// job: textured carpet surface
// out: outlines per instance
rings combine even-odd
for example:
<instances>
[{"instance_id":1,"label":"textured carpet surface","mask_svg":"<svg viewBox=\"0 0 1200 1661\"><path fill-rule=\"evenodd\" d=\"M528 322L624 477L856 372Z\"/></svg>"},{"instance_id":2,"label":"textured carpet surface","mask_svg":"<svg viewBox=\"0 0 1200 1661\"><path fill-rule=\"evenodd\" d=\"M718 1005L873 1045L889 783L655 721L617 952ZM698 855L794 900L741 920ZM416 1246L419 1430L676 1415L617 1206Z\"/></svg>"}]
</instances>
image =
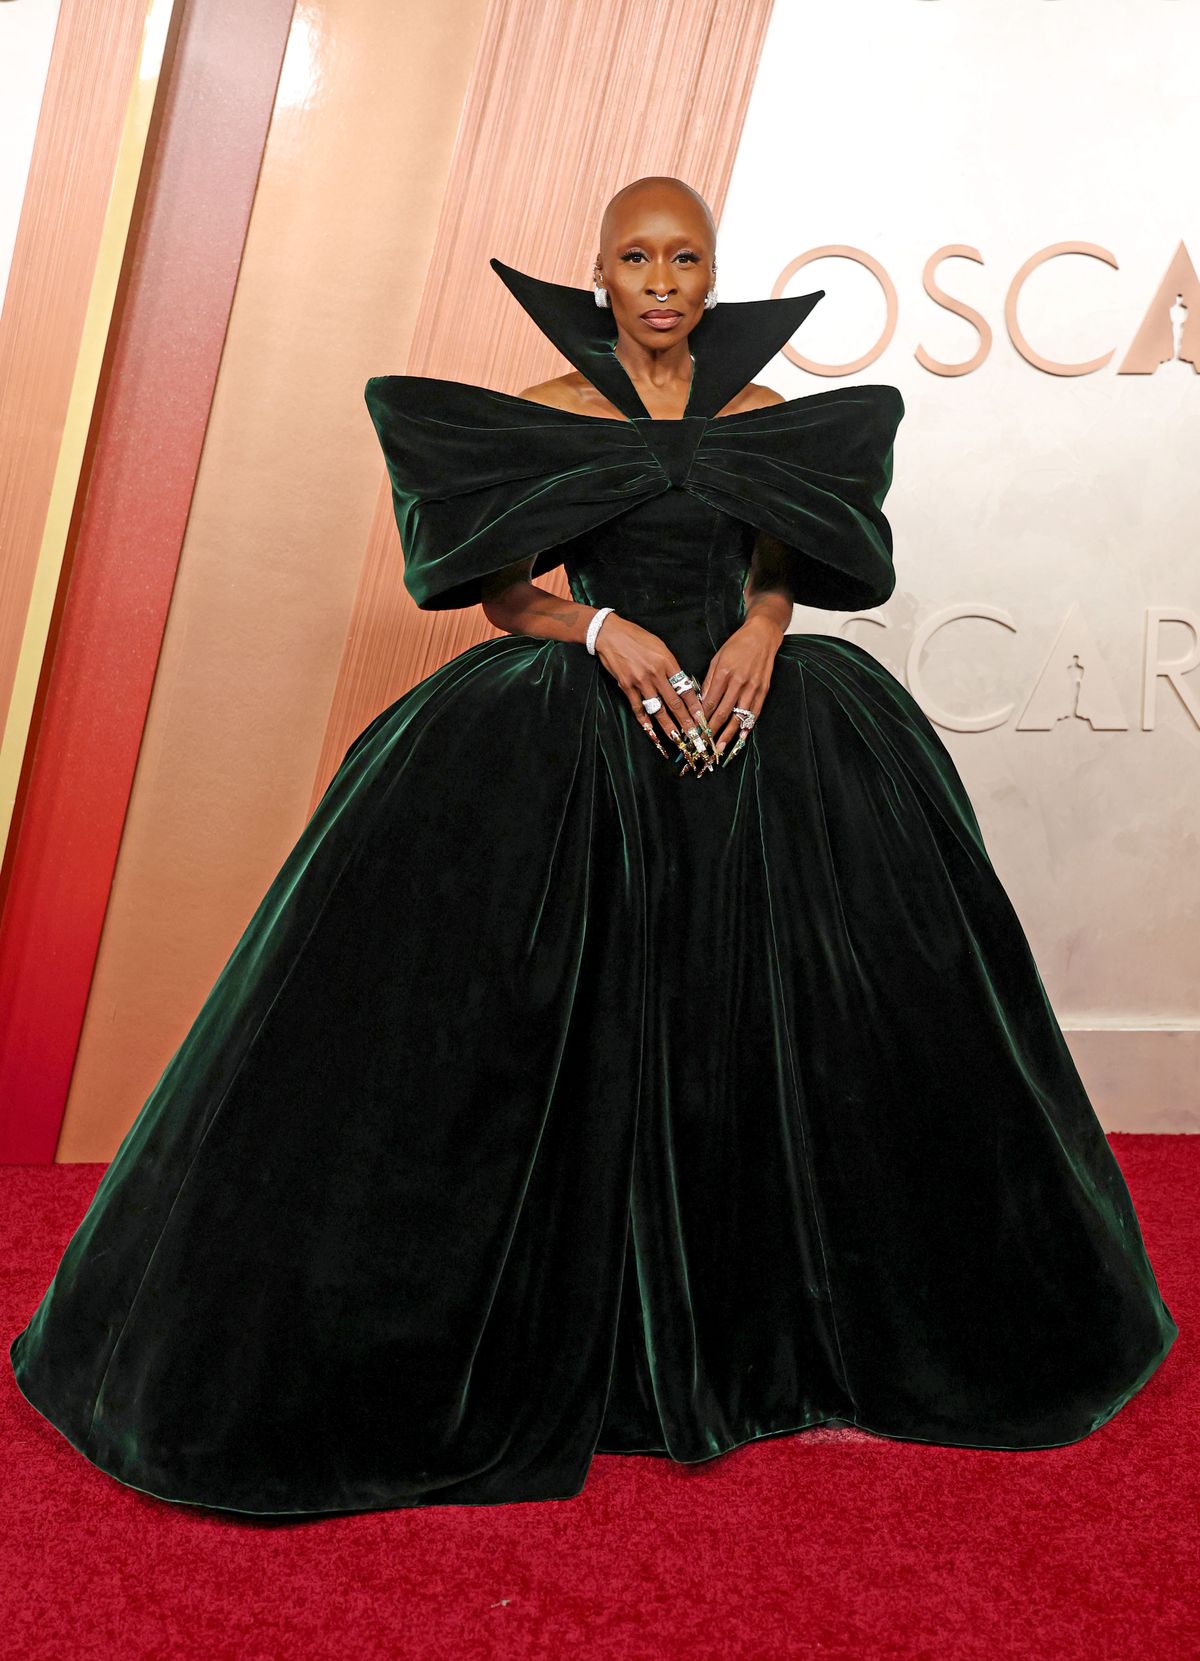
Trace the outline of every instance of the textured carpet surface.
<instances>
[{"instance_id":1,"label":"textured carpet surface","mask_svg":"<svg viewBox=\"0 0 1200 1661\"><path fill-rule=\"evenodd\" d=\"M1197 1364L1200 1137L1113 1135L1110 1140L1134 1195L1152 1263L1181 1335L1157 1374L1114 1419L1084 1441L1065 1448L1014 1452L947 1449L822 1428L749 1444L718 1460L684 1468L660 1459L597 1456L583 1494L571 1501L491 1507L446 1507L264 1525L171 1505L124 1487L91 1466L24 1402L11 1375L6 1348L33 1310L104 1169L98 1165L0 1168L0 1298L5 1363L0 1377L2 1654L30 1660L105 1657L456 1657L558 1656L659 1657L986 1658L1035 1657L1050 1661L1192 1660L1200 1654Z\"/></svg>"}]
</instances>

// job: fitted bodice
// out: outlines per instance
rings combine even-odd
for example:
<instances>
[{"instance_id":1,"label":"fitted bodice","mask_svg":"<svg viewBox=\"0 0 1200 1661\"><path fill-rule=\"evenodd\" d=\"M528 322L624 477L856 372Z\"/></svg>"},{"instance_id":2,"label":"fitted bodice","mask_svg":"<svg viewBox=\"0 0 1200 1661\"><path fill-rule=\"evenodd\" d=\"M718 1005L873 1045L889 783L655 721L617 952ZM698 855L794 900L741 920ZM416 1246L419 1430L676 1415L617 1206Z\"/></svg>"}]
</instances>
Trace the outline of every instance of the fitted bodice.
<instances>
[{"instance_id":1,"label":"fitted bodice","mask_svg":"<svg viewBox=\"0 0 1200 1661\"><path fill-rule=\"evenodd\" d=\"M670 489L638 504L571 542L564 563L572 597L583 604L614 607L621 615L659 635L695 673L744 618L743 589L756 536L755 529L685 490Z\"/></svg>"}]
</instances>

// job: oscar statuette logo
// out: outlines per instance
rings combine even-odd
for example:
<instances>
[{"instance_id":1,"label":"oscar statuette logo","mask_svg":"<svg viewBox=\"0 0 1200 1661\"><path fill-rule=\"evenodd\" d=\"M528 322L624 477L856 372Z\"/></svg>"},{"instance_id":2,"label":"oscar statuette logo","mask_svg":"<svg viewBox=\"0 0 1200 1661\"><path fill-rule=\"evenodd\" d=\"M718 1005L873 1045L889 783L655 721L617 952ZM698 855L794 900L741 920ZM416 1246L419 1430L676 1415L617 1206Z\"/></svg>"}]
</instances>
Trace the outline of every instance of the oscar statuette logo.
<instances>
[{"instance_id":1,"label":"oscar statuette logo","mask_svg":"<svg viewBox=\"0 0 1200 1661\"><path fill-rule=\"evenodd\" d=\"M1017 731L1050 731L1062 720L1081 720L1094 731L1125 731L1131 725L1105 653L1101 649L1079 601L1071 604L1025 695L1014 724ZM1183 677L1200 665L1200 613L1181 606L1146 606L1141 620L1139 718L1142 731L1153 731L1159 722L1159 688L1164 682L1200 730L1200 696ZM1016 698L992 710L974 712L946 708L930 693L925 682L925 656L935 635L967 619L991 621L1016 636L1019 629L1007 609L983 603L960 603L942 607L923 620L913 633L904 663L905 682L930 719L944 729L964 733L990 730L1008 724L1018 707ZM888 629L888 620L865 612L844 620L839 632L844 633L849 623L866 621ZM1164 639L1164 631L1173 627L1184 630L1182 652L1174 640Z\"/></svg>"}]
</instances>

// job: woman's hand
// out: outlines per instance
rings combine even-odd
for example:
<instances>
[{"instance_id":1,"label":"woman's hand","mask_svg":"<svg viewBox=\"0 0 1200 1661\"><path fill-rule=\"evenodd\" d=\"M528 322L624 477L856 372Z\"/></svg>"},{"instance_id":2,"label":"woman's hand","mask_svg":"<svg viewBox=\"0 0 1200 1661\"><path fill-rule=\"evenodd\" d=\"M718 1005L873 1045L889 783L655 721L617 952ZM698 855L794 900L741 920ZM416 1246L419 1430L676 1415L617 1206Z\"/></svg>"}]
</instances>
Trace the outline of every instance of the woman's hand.
<instances>
[{"instance_id":1,"label":"woman's hand","mask_svg":"<svg viewBox=\"0 0 1200 1661\"><path fill-rule=\"evenodd\" d=\"M744 595L746 610L742 624L726 640L711 659L701 691L704 707L709 717L720 765L728 765L743 748L762 708L771 681L775 657L792 618L794 601L790 583L790 552L784 543L770 533L759 531L753 551ZM752 719L746 724L734 713L735 707L748 712Z\"/></svg>"},{"instance_id":2,"label":"woman's hand","mask_svg":"<svg viewBox=\"0 0 1200 1661\"><path fill-rule=\"evenodd\" d=\"M687 764L701 769L714 764L713 739L694 686L681 692L670 684L670 677L680 673L679 662L664 641L652 632L613 612L602 621L595 640L596 655L624 692L637 720L666 755L654 731L654 722L677 749ZM662 706L651 714L643 707L643 701L658 697Z\"/></svg>"},{"instance_id":3,"label":"woman's hand","mask_svg":"<svg viewBox=\"0 0 1200 1661\"><path fill-rule=\"evenodd\" d=\"M790 621L792 603L788 600L778 605L763 603L753 606L740 626L724 642L711 659L700 693L715 740L717 755L726 766L745 745L750 728L744 728L734 710L735 705L758 719L770 686L776 654L786 631L782 613L784 603Z\"/></svg>"},{"instance_id":4,"label":"woman's hand","mask_svg":"<svg viewBox=\"0 0 1200 1661\"><path fill-rule=\"evenodd\" d=\"M687 765L702 770L715 765L713 740L696 695L695 684L681 692L670 684L670 677L681 673L677 658L657 635L609 610L598 625L594 643L596 655L626 693L637 720L666 758L670 759L641 700L656 697L662 701L653 717ZM480 583L483 611L494 627L539 638L583 643L598 608L552 594L529 580L533 561L526 558L492 572Z\"/></svg>"}]
</instances>

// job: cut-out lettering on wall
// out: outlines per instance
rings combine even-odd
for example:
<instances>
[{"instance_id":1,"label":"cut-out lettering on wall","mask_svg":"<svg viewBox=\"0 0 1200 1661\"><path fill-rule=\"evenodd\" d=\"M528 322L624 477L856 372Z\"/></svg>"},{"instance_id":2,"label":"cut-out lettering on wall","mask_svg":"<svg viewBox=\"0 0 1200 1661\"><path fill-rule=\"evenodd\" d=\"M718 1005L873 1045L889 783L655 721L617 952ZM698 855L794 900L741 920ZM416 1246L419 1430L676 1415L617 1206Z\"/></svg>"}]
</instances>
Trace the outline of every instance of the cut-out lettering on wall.
<instances>
[{"instance_id":1,"label":"cut-out lettering on wall","mask_svg":"<svg viewBox=\"0 0 1200 1661\"><path fill-rule=\"evenodd\" d=\"M1181 240L1139 321L1116 373L1124 375L1150 374L1167 362L1183 362L1200 374L1200 280L1185 245ZM870 271L883 291L887 316L879 336L859 357L841 364L823 364L801 354L789 342L782 349L789 361L813 374L829 378L855 373L875 363L890 343L900 321L896 286L882 263L863 249L843 244L826 244L803 253L784 267L772 289L770 297L779 298L798 271L820 258L846 258ZM1072 363L1054 359L1028 339L1018 319L1019 295L1032 273L1052 259L1073 255L1098 260L1117 270L1116 256L1096 243L1065 241L1051 244L1031 255L1014 275L1005 297L1004 316L1009 339L1025 362L1047 374L1065 378L1093 374L1110 364L1116 347L1092 359ZM922 367L939 376L954 377L973 372L987 359L994 341L990 325L980 312L949 293L937 280L938 266L946 259L957 257L984 263L978 250L966 244L947 244L932 253L923 270L923 287L934 303L969 322L980 335L979 348L966 360L954 363L939 361L919 343L913 353Z\"/></svg>"},{"instance_id":2,"label":"cut-out lettering on wall","mask_svg":"<svg viewBox=\"0 0 1200 1661\"><path fill-rule=\"evenodd\" d=\"M1081 720L1096 732L1128 730L1130 722L1110 669L1111 649L1101 650L1079 601L1071 605L1025 696L1015 723L1016 731L1051 731L1061 720ZM1200 666L1200 613L1183 606L1147 606L1141 631L1141 730L1154 730L1159 716L1159 686L1164 682L1200 731L1200 691L1184 678ZM982 602L962 602L940 607L915 629L906 655L904 673L907 686L930 719L947 730L966 733L991 730L1008 723L1018 705L1017 697L992 710L973 712L948 709L929 693L923 674L925 654L934 636L965 618L991 621L1016 635L1018 627L1008 610ZM1167 656L1162 637L1163 624L1181 624L1191 636L1182 656ZM836 631L846 637L852 623L864 621L889 629L887 617L869 612L841 618Z\"/></svg>"}]
</instances>

